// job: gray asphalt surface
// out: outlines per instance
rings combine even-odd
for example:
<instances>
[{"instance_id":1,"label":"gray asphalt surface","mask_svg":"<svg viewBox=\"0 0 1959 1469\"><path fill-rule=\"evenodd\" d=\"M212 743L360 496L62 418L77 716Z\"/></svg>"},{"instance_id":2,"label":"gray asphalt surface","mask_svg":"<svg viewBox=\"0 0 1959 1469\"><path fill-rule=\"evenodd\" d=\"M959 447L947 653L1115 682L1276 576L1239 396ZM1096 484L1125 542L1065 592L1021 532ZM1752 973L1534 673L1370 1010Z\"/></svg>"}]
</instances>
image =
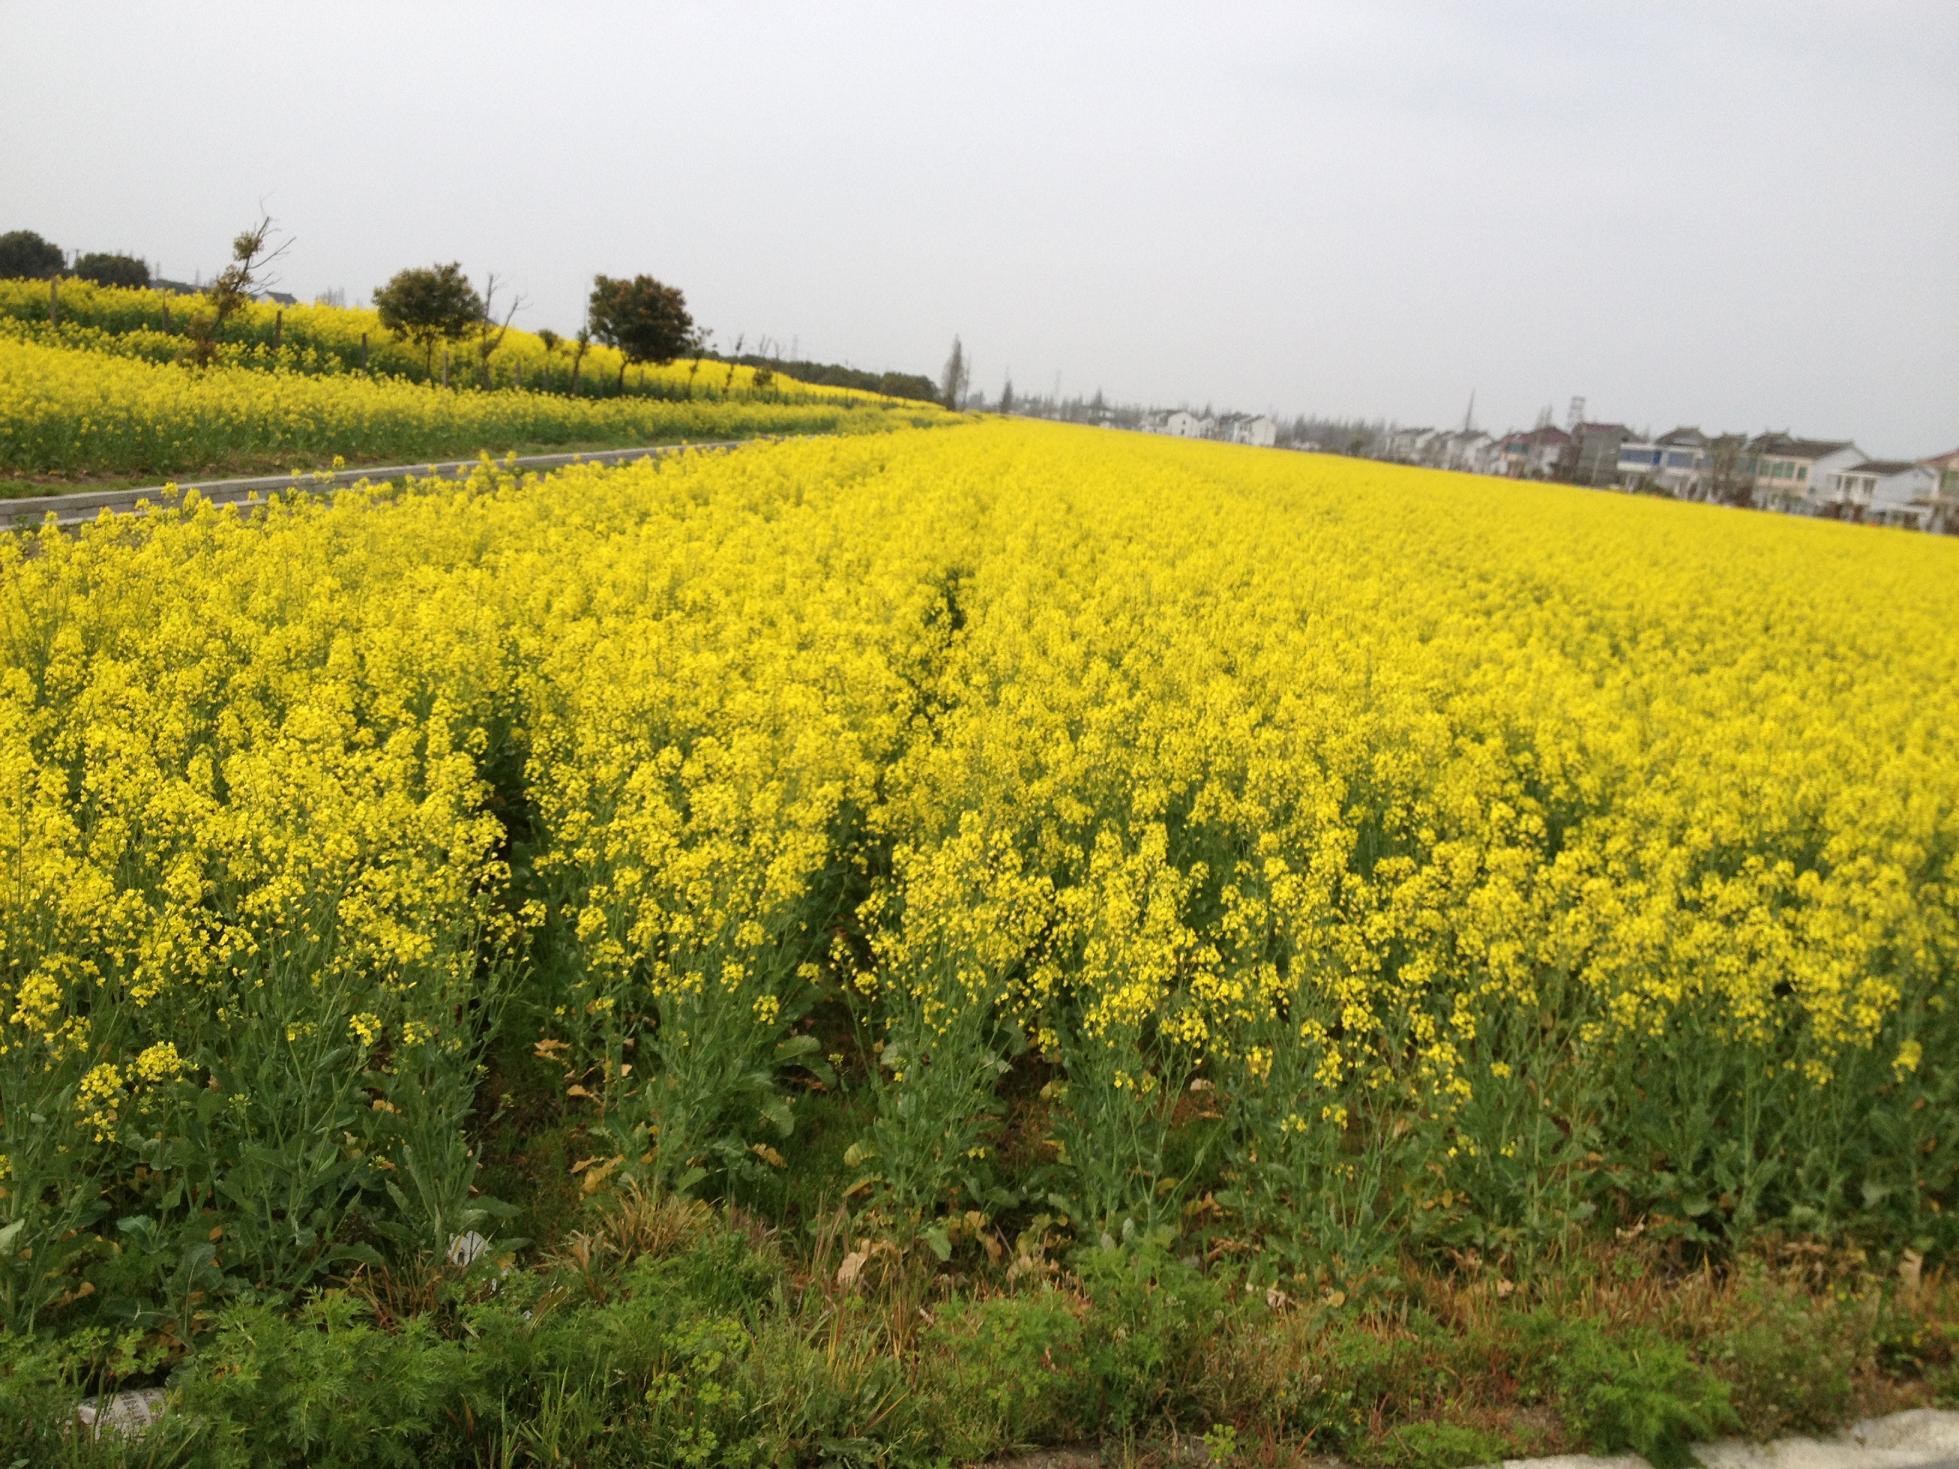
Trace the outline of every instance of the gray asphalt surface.
<instances>
[{"instance_id":1,"label":"gray asphalt surface","mask_svg":"<svg viewBox=\"0 0 1959 1469\"><path fill-rule=\"evenodd\" d=\"M175 482L180 492L194 489L216 504L243 502L275 492L314 491L366 481L384 481L413 476L464 477L481 462L473 457L411 464L366 466L341 470L209 480L187 479ZM9 528L36 528L53 512L59 526L73 526L94 519L104 508L118 514L133 511L141 500L158 501L163 485L0 500L0 525ZM539 470L561 467L577 462L619 463L701 449L731 449L763 440L745 439L517 456L513 463L518 469Z\"/></svg>"}]
</instances>

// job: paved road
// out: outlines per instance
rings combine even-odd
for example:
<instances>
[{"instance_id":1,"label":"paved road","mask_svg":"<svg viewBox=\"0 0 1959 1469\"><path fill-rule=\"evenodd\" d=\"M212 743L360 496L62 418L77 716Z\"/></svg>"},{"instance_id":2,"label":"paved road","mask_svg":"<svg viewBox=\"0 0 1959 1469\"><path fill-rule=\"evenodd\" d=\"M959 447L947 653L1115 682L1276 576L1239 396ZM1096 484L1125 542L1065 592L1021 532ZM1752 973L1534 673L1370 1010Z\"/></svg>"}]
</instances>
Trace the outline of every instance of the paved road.
<instances>
[{"instance_id":1,"label":"paved road","mask_svg":"<svg viewBox=\"0 0 1959 1469\"><path fill-rule=\"evenodd\" d=\"M371 466L303 475L297 480L290 474L214 480L178 480L179 490L196 489L215 504L233 503L294 489L317 490L331 486L430 475L459 478L476 468L481 459L473 458L388 466ZM0 527L38 527L51 511L61 526L74 526L93 519L105 508L117 513L133 511L140 500L157 501L164 488L160 485L128 489L87 491L69 494L0 500ZM549 469L577 462L618 463L673 454L689 449L727 449L761 441L746 439L518 456L513 464L520 469Z\"/></svg>"}]
</instances>

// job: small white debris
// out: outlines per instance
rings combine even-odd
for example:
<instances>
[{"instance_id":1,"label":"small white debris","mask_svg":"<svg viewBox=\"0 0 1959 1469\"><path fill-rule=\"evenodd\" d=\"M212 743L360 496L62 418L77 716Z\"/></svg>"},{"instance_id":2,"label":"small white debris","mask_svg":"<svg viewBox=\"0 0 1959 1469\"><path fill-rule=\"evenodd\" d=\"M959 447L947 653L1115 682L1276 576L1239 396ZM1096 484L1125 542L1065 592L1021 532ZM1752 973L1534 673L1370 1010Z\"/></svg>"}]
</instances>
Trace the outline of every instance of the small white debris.
<instances>
[{"instance_id":1,"label":"small white debris","mask_svg":"<svg viewBox=\"0 0 1959 1469\"><path fill-rule=\"evenodd\" d=\"M466 1268L491 1250L491 1242L477 1231L471 1230L452 1239L447 1252L447 1258L450 1264L458 1268Z\"/></svg>"},{"instance_id":2,"label":"small white debris","mask_svg":"<svg viewBox=\"0 0 1959 1469\"><path fill-rule=\"evenodd\" d=\"M92 1438L99 1439L106 1432L134 1438L147 1430L161 1414L166 1392L158 1387L125 1391L85 1399L77 1406L77 1417L82 1426L90 1431Z\"/></svg>"}]
</instances>

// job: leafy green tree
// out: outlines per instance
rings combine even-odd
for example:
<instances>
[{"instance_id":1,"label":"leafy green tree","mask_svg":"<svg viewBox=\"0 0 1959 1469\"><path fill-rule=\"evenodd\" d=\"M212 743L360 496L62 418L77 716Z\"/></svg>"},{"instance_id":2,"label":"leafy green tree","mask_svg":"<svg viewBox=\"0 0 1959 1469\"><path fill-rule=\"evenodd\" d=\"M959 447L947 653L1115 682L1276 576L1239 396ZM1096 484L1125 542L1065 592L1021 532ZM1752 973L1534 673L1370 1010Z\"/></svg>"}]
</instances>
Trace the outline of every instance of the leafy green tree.
<instances>
[{"instance_id":1,"label":"leafy green tree","mask_svg":"<svg viewBox=\"0 0 1959 1469\"><path fill-rule=\"evenodd\" d=\"M383 328L424 349L425 371L431 371L435 344L460 339L485 319L485 302L461 271L460 263L453 262L422 268L406 268L396 273L388 283L374 292L373 302Z\"/></svg>"},{"instance_id":2,"label":"leafy green tree","mask_svg":"<svg viewBox=\"0 0 1959 1469\"><path fill-rule=\"evenodd\" d=\"M0 277L45 279L60 274L64 264L64 256L60 248L32 230L17 230L0 234Z\"/></svg>"},{"instance_id":3,"label":"leafy green tree","mask_svg":"<svg viewBox=\"0 0 1959 1469\"><path fill-rule=\"evenodd\" d=\"M700 338L681 291L642 274L629 280L598 275L590 296L588 316L591 334L597 341L620 350L622 357L618 380L622 388L627 364L663 364L699 347Z\"/></svg>"},{"instance_id":4,"label":"leafy green tree","mask_svg":"<svg viewBox=\"0 0 1959 1469\"><path fill-rule=\"evenodd\" d=\"M129 287L148 287L151 282L151 273L146 262L126 254L99 252L92 252L79 256L73 267L73 275L106 286Z\"/></svg>"},{"instance_id":5,"label":"leafy green tree","mask_svg":"<svg viewBox=\"0 0 1959 1469\"><path fill-rule=\"evenodd\" d=\"M1005 382L1000 396L999 407L998 411L1002 414L1009 414L1014 411L1015 401L1015 393L1010 376Z\"/></svg>"}]
</instances>

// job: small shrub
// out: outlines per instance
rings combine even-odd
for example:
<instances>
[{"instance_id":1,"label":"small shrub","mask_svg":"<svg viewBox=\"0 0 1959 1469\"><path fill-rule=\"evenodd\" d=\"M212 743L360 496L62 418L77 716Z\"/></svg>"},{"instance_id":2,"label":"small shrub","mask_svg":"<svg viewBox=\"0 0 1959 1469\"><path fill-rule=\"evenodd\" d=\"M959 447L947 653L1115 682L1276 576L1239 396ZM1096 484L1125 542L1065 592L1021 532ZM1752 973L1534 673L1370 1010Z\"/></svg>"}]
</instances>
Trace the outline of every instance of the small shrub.
<instances>
[{"instance_id":1,"label":"small shrub","mask_svg":"<svg viewBox=\"0 0 1959 1469\"><path fill-rule=\"evenodd\" d=\"M1563 1323L1541 1313L1530 1322L1530 1337L1536 1350L1535 1375L1541 1387L1548 1388L1571 1430L1596 1452L1634 1452L1647 1458L1659 1469L1680 1469L1694 1462L1691 1445L1739 1427L1728 1385L1696 1365L1683 1347L1646 1328L1624 1328L1612 1333L1590 1319Z\"/></svg>"},{"instance_id":2,"label":"small shrub","mask_svg":"<svg viewBox=\"0 0 1959 1469\"><path fill-rule=\"evenodd\" d=\"M1088 1369L1085 1346L1089 1330L1079 1298L1045 1287L1025 1295L954 1301L941 1308L921 1339L919 1372L937 1442L956 1463L1013 1448L1051 1442L1093 1431L1098 1385Z\"/></svg>"},{"instance_id":3,"label":"small shrub","mask_svg":"<svg viewBox=\"0 0 1959 1469\"><path fill-rule=\"evenodd\" d=\"M1792 1432L1834 1430L1854 1415L1853 1377L1863 1337L1845 1308L1764 1279L1755 1279L1741 1290L1733 1320L1709 1340L1703 1352L1708 1362L1730 1386L1741 1427L1752 1437L1764 1440Z\"/></svg>"},{"instance_id":4,"label":"small shrub","mask_svg":"<svg viewBox=\"0 0 1959 1469\"><path fill-rule=\"evenodd\" d=\"M1399 1424L1368 1444L1355 1446L1359 1463L1384 1469L1459 1469L1496 1463L1504 1457L1508 1444L1496 1435L1465 1425L1432 1420Z\"/></svg>"},{"instance_id":5,"label":"small shrub","mask_svg":"<svg viewBox=\"0 0 1959 1469\"><path fill-rule=\"evenodd\" d=\"M1224 1293L1218 1284L1187 1263L1171 1258L1158 1246L1134 1243L1093 1249L1083 1256L1079 1272L1092 1307L1092 1326L1082 1350L1082 1367L1095 1383L1099 1399L1098 1426L1105 1432L1118 1432L1144 1424L1153 1417L1172 1416L1197 1400L1207 1367L1206 1351L1217 1339L1224 1320Z\"/></svg>"}]
</instances>

